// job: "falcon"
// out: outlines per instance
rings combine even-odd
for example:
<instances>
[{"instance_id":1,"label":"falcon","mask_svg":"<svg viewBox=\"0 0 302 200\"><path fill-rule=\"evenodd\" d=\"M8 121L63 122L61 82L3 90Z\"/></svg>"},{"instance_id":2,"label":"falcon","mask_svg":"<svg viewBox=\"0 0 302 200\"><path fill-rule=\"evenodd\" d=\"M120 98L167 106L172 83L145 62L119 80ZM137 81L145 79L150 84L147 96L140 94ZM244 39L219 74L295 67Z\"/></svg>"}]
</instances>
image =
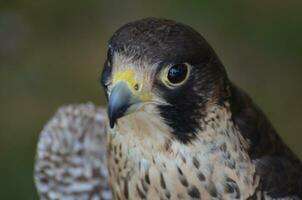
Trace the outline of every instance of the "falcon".
<instances>
[{"instance_id":1,"label":"falcon","mask_svg":"<svg viewBox=\"0 0 302 200\"><path fill-rule=\"evenodd\" d=\"M222 63L206 40L190 26L170 20L153 18L146 18L126 24L116 31L109 41L107 57L101 78L101 82L108 100L107 119L104 112L98 113L104 117L102 123L107 139L106 143L94 148L99 150L105 147L107 151L106 159L100 163L108 162L109 177L90 176L99 180L97 184L109 182L113 199L274 199L302 199L302 165L299 159L282 140L261 110L256 106L248 95L231 82ZM36 177L49 169L36 166ZM55 162L38 156L36 164L42 162ZM64 162L56 152L57 166ZM71 119L64 124L81 124L81 120L73 123ZM47 183L50 176L46 174L43 181ZM90 155L80 154L81 160ZM58 129L49 129L50 134ZM59 140L58 136L48 140ZM55 164L51 170L56 171ZM76 137L71 133L69 137ZM39 146L43 146L40 139ZM59 173L54 172L58 178Z\"/></svg>"}]
</instances>

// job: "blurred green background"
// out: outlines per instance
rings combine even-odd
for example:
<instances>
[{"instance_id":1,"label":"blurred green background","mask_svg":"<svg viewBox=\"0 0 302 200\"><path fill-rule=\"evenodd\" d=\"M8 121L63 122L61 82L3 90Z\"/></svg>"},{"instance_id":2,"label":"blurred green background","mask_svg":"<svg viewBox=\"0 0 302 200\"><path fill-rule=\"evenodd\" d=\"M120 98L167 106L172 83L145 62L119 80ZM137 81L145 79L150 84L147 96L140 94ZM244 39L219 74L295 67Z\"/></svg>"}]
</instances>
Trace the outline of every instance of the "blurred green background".
<instances>
[{"instance_id":1,"label":"blurred green background","mask_svg":"<svg viewBox=\"0 0 302 200\"><path fill-rule=\"evenodd\" d=\"M302 129L301 125L302 99L302 17L301 13L302 1L255 0L251 1L240 0L236 1L161 1L157 0L149 1L109 1L91 0L81 1L37 0L17 1L0 1L0 165L0 199L37 199L33 181L33 164L37 139L43 126L58 107L64 104L91 102L98 104L104 104L104 97L98 81L105 55L107 41L111 34L120 26L129 21L149 16L170 18L189 24L199 31L210 42L225 65L232 80L246 90L267 114L281 135L296 153L302 158Z\"/></svg>"}]
</instances>

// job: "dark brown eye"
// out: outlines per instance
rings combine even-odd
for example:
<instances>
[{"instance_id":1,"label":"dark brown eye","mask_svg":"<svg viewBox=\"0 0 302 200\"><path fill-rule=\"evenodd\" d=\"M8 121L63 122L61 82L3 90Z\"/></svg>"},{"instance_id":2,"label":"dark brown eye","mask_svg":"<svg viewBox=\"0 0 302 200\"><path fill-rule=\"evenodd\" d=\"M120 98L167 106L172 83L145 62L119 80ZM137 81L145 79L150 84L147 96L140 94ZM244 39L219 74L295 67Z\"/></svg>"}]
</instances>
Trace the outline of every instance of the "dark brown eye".
<instances>
[{"instance_id":1,"label":"dark brown eye","mask_svg":"<svg viewBox=\"0 0 302 200\"><path fill-rule=\"evenodd\" d=\"M187 64L175 64L170 67L167 73L167 79L172 85L176 85L182 83L187 78L189 70Z\"/></svg>"}]
</instances>

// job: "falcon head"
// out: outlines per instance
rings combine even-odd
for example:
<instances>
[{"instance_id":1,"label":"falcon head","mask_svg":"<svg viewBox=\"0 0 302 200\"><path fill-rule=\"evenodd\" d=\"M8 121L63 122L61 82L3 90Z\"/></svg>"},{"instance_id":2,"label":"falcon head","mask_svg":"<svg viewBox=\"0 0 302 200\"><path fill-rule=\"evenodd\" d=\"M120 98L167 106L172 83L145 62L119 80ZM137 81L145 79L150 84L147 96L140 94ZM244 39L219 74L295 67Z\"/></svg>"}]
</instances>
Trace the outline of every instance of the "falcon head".
<instances>
[{"instance_id":1,"label":"falcon head","mask_svg":"<svg viewBox=\"0 0 302 200\"><path fill-rule=\"evenodd\" d=\"M189 26L170 20L151 18L148 18L129 23L123 26L114 33L109 42L108 52L101 79L102 84L109 101L108 109L108 113L111 129L117 124L119 118L138 112L155 112L158 116L170 129L171 134L181 141L186 142L191 140L201 128L200 122L206 114L207 107L217 104L222 104L228 98L229 94L228 90L229 82L223 66L212 49L203 37ZM153 110L143 109L148 105L153 105Z\"/></svg>"}]
</instances>

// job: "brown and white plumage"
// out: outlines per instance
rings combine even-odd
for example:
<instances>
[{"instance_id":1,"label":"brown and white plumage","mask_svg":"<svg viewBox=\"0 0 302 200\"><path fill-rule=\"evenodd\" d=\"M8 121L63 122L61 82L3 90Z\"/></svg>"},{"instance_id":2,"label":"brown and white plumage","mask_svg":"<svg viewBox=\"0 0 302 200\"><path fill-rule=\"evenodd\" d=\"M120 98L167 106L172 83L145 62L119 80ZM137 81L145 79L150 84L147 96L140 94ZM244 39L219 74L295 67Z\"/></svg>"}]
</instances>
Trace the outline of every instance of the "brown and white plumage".
<instances>
[{"instance_id":1,"label":"brown and white plumage","mask_svg":"<svg viewBox=\"0 0 302 200\"><path fill-rule=\"evenodd\" d=\"M84 104L80 105L70 105L60 108L52 118L46 125L42 131L38 142L34 176L37 189L41 199L80 200L107 200L111 199L111 192L109 189L106 150L106 136L105 131L107 122L106 117L106 113L101 109L96 107L92 104Z\"/></svg>"},{"instance_id":2,"label":"brown and white plumage","mask_svg":"<svg viewBox=\"0 0 302 200\"><path fill-rule=\"evenodd\" d=\"M168 135L169 132L160 119L155 115L139 113L124 117L120 120L118 125L114 130L109 132L110 141L109 156L109 168L111 171L111 180L116 199L160 199L209 199L213 198L224 199L234 199L239 198L246 199L253 195L259 184L259 179L255 174L255 166L250 159L245 151L239 148L246 148L246 145L231 121L228 111L223 108L215 107L205 119L209 122L204 124L204 128L200 135L196 140L189 144L185 144ZM229 185L233 187L232 191L225 190ZM232 134L228 137L225 132Z\"/></svg>"}]
</instances>

